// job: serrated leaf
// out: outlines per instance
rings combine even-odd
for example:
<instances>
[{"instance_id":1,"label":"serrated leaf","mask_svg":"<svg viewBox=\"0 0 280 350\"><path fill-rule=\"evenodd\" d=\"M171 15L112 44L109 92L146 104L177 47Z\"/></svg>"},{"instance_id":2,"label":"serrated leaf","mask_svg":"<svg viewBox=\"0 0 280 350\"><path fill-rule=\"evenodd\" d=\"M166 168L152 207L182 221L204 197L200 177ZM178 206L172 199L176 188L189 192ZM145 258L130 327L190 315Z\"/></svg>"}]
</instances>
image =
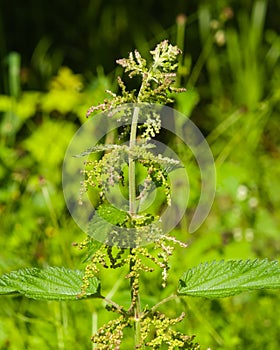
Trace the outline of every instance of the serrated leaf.
<instances>
[{"instance_id":1,"label":"serrated leaf","mask_svg":"<svg viewBox=\"0 0 280 350\"><path fill-rule=\"evenodd\" d=\"M81 292L81 287L83 284L83 271L67 269L63 267L49 267L45 269L31 268L27 268L5 274L0 277L0 294L6 294L17 293L25 295L27 297L39 300L77 300L78 296ZM87 290L86 297L99 296L100 284L99 280L94 277L90 280L90 284Z\"/></svg>"},{"instance_id":2,"label":"serrated leaf","mask_svg":"<svg viewBox=\"0 0 280 350\"><path fill-rule=\"evenodd\" d=\"M1 278L0 281L0 295L15 293L16 292L15 288L5 282L5 280ZM3 277L6 275L2 276Z\"/></svg>"},{"instance_id":3,"label":"serrated leaf","mask_svg":"<svg viewBox=\"0 0 280 350\"><path fill-rule=\"evenodd\" d=\"M103 204L99 206L97 211L98 215L104 219L106 221L112 224L113 225L118 225L120 226L126 222L128 218L128 213L115 207L111 205L110 205Z\"/></svg>"},{"instance_id":4,"label":"serrated leaf","mask_svg":"<svg viewBox=\"0 0 280 350\"><path fill-rule=\"evenodd\" d=\"M180 295L184 295L211 298L225 297L235 295L247 291L259 289L265 289L280 288L280 267L278 261L256 260L243 260L221 261L219 262L215 261L208 263L203 263L193 268L186 271L179 280L178 293Z\"/></svg>"},{"instance_id":5,"label":"serrated leaf","mask_svg":"<svg viewBox=\"0 0 280 350\"><path fill-rule=\"evenodd\" d=\"M87 226L87 230L86 232L88 235L96 240L98 239L98 242L104 242L112 229L112 225L107 221L102 218L97 214L95 213L89 222ZM97 249L100 248L96 244Z\"/></svg>"},{"instance_id":6,"label":"serrated leaf","mask_svg":"<svg viewBox=\"0 0 280 350\"><path fill-rule=\"evenodd\" d=\"M117 227L121 227L128 221L129 217L128 213L117 208L111 205L103 204L98 207L98 208L88 224L87 230L87 234L100 242L105 242L109 236Z\"/></svg>"}]
</instances>

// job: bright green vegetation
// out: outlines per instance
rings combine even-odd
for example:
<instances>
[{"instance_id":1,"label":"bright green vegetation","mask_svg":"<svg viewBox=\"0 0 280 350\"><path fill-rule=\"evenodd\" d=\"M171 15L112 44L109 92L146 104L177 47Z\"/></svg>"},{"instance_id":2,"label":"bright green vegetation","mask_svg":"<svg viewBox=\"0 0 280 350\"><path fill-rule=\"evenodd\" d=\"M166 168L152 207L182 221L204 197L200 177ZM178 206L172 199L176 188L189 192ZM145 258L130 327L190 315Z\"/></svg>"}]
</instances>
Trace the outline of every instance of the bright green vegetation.
<instances>
[{"instance_id":1,"label":"bright green vegetation","mask_svg":"<svg viewBox=\"0 0 280 350\"><path fill-rule=\"evenodd\" d=\"M119 252L116 246L110 250L95 243L76 227L66 210L61 189L61 167L66 148L75 131L85 120L86 111L91 103L98 104L108 97L104 90L118 91L115 77L119 71L107 76L100 70L90 83L83 82L83 77L62 66L50 81L48 91L20 91L19 76L13 74L19 66L19 58L16 53L10 56L9 95L0 95L1 126L0 159L0 204L1 226L0 287L1 295L0 324L0 349L90 349L94 347L89 338L103 325L109 324L109 330L124 331L123 347L128 350L144 333L155 334L155 328L169 336L184 341L191 350L198 342L202 349L278 349L280 324L277 309L279 303L279 276L279 183L279 112L280 55L279 36L265 24L267 1L254 1L250 13L240 11L235 14L236 23L232 24L224 12L220 17L211 12L211 7L204 5L198 9L195 19L200 31L199 38L203 48L198 57L193 57L192 48L184 48L185 37L182 22L177 24L177 44L184 52L179 58L177 86L187 87L188 91L172 95L174 108L189 116L203 130L213 152L217 171L217 193L211 213L201 228L193 235L187 234L189 215L194 210L199 197L199 174L194 163L189 162L191 190L188 212L172 234L179 241L188 242L188 248L175 243L168 263L165 255L155 259L149 249L156 254L161 252L163 246L151 247L146 250ZM145 315L140 331L130 318L132 310ZM124 224L134 216L132 186L130 216L117 217L118 224ZM152 268L154 273L142 272L139 284L135 274L139 265L144 269ZM105 258L103 268L98 273L94 270L95 262ZM170 31L162 34L176 42ZM140 306L136 297L138 292L141 296ZM168 270L167 282L163 272ZM186 34L187 39L189 26L187 21ZM148 43L141 42L145 50ZM100 205L100 210L109 208Z\"/></svg>"}]
</instances>

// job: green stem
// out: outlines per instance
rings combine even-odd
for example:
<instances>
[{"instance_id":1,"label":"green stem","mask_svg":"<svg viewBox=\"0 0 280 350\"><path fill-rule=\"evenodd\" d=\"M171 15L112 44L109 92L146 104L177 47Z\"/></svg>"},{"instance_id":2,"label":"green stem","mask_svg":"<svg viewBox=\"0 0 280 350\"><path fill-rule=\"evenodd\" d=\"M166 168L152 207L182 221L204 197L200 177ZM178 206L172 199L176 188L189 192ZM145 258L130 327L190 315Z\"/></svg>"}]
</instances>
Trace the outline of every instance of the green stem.
<instances>
[{"instance_id":1,"label":"green stem","mask_svg":"<svg viewBox=\"0 0 280 350\"><path fill-rule=\"evenodd\" d=\"M140 301L140 297L139 292L138 294L134 310L135 326L135 345L137 348L138 349L145 349L145 347L143 346L139 347L139 345L141 341L141 329L140 318L141 310Z\"/></svg>"},{"instance_id":2,"label":"green stem","mask_svg":"<svg viewBox=\"0 0 280 350\"><path fill-rule=\"evenodd\" d=\"M136 207L136 191L135 170L135 161L131 155L129 155L129 212L131 216L135 215L137 210ZM139 107L135 107L132 118L131 126L130 139L130 140L129 146L131 150L135 145L136 143L137 127L139 111Z\"/></svg>"},{"instance_id":3,"label":"green stem","mask_svg":"<svg viewBox=\"0 0 280 350\"><path fill-rule=\"evenodd\" d=\"M134 283L135 281L135 276L130 277L131 298L132 302L128 312L129 313L133 314L134 318L134 335L135 349L140 349L144 350L145 346L144 345L140 346L141 342L141 327L140 320L142 315L141 314L141 307L140 296L138 287L136 288ZM130 263L130 272L133 271L135 265L135 261L131 260ZM135 255L135 253L132 248L131 250L130 248L130 254Z\"/></svg>"},{"instance_id":4,"label":"green stem","mask_svg":"<svg viewBox=\"0 0 280 350\"><path fill-rule=\"evenodd\" d=\"M112 300L106 297L101 297L104 301L105 302L108 304L109 304L114 307L116 311L120 314L123 314L124 312L122 308L119 304L116 303Z\"/></svg>"},{"instance_id":5,"label":"green stem","mask_svg":"<svg viewBox=\"0 0 280 350\"><path fill-rule=\"evenodd\" d=\"M135 161L131 155L129 155L129 212L132 217L137 214L136 191L136 178ZM134 331L135 346L140 350L139 345L141 341L141 334L140 317L141 311L140 296L137 290L137 296L135 300L131 300L134 302L133 309L134 318L135 322ZM130 136L130 142L129 144L130 150L136 145L137 128L139 112L139 107L135 107L132 118ZM130 283L131 289L131 295L134 299L134 290L133 292L134 284L134 277L131 277ZM132 271L135 263L131 261L130 266L130 272ZM130 249L131 254L133 254L132 249Z\"/></svg>"},{"instance_id":6,"label":"green stem","mask_svg":"<svg viewBox=\"0 0 280 350\"><path fill-rule=\"evenodd\" d=\"M170 301L178 298L178 295L174 294L173 294L168 297L167 297L159 302L151 308L152 309L148 311L147 314L151 313L152 314L162 305Z\"/></svg>"}]
</instances>

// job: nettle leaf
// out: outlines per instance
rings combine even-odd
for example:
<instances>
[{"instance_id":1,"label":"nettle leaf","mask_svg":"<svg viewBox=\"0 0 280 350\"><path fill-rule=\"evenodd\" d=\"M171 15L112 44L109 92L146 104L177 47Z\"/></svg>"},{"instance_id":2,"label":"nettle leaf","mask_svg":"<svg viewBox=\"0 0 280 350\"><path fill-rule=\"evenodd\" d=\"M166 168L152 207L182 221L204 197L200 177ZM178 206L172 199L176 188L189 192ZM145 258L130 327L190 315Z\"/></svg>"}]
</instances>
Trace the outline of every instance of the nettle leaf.
<instances>
[{"instance_id":1,"label":"nettle leaf","mask_svg":"<svg viewBox=\"0 0 280 350\"><path fill-rule=\"evenodd\" d=\"M95 212L95 213L91 219L88 224L87 230L87 234L100 242L104 242L115 228L117 228L113 226L124 227L125 223L129 221L129 215L128 213L117 208L111 205L105 204L101 204Z\"/></svg>"},{"instance_id":2,"label":"nettle leaf","mask_svg":"<svg viewBox=\"0 0 280 350\"><path fill-rule=\"evenodd\" d=\"M95 239L99 239L99 242L103 242L104 241L111 230L112 229L112 225L97 214L98 215L94 214L87 226L87 229L86 233L91 237ZM95 245L93 253L99 249L99 245ZM97 248L95 251L95 247ZM100 244L101 247L101 243Z\"/></svg>"},{"instance_id":3,"label":"nettle leaf","mask_svg":"<svg viewBox=\"0 0 280 350\"><path fill-rule=\"evenodd\" d=\"M77 300L78 296L81 292L81 287L83 284L83 280L84 272L79 270L73 270L62 267L49 267L45 269L31 268L27 268L5 274L0 277L0 294L4 295L5 294L18 293L26 296L27 297L39 300ZM90 280L90 284L87 290L86 297L99 296L100 286L100 281L94 277Z\"/></svg>"},{"instance_id":4,"label":"nettle leaf","mask_svg":"<svg viewBox=\"0 0 280 350\"><path fill-rule=\"evenodd\" d=\"M184 295L211 298L225 297L235 295L247 291L259 289L265 289L280 288L280 267L278 261L256 260L238 260L203 263L186 271L179 280L178 295Z\"/></svg>"},{"instance_id":5,"label":"nettle leaf","mask_svg":"<svg viewBox=\"0 0 280 350\"><path fill-rule=\"evenodd\" d=\"M97 211L99 215L100 216L106 221L114 225L118 225L120 226L125 223L128 219L128 213L115 207L111 205L109 205L103 204L99 206Z\"/></svg>"}]
</instances>

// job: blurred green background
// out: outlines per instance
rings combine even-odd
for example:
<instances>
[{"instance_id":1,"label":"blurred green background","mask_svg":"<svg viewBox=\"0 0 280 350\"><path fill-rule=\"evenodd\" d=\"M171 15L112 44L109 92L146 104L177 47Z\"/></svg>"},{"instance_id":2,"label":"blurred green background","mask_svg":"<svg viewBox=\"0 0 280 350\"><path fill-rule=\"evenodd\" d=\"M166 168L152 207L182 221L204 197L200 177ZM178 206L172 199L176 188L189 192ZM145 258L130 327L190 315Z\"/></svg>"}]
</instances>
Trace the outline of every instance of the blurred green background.
<instances>
[{"instance_id":1,"label":"blurred green background","mask_svg":"<svg viewBox=\"0 0 280 350\"><path fill-rule=\"evenodd\" d=\"M1 0L0 6L0 273L29 266L63 265L69 267L81 267L81 252L71 244L83 240L85 236L74 223L66 209L61 186L61 168L66 148L74 133L84 121L87 108L102 101L106 96L105 89L116 91L116 76L123 74L114 61L136 48L145 56L159 41L166 39L183 49L178 72L178 83L189 90L176 97L174 107L195 122L206 137L215 158L217 174L217 189L214 204L206 221L194 235L186 233L189 217L195 208L200 194L199 175L194 163L190 162L188 172L191 184L189 207L186 215L174 233L178 238L191 242L187 251L177 249L172 261L170 282L165 292L160 289L159 270L152 281L145 276L143 286L144 302L148 304L160 299L176 288L178 278L185 269L210 259L259 258L279 259L280 247L280 137L280 42L279 23L280 1L257 0L215 1L191 0L187 1L123 0L108 1L94 0L67 1ZM279 292L261 291L215 301L188 298L183 302L166 305L164 311L176 318L184 308L186 317L180 328L188 334L196 334L202 349L278 350L280 346ZM0 349L22 350L27 349L91 349L90 337L97 323L101 325L112 316L100 304L87 301L76 303L37 302L21 298L2 297L0 303ZM122 281L126 271L116 271L109 276L104 274L104 291L112 292L116 301L127 303L129 295ZM132 348L128 340L123 349Z\"/></svg>"}]
</instances>

